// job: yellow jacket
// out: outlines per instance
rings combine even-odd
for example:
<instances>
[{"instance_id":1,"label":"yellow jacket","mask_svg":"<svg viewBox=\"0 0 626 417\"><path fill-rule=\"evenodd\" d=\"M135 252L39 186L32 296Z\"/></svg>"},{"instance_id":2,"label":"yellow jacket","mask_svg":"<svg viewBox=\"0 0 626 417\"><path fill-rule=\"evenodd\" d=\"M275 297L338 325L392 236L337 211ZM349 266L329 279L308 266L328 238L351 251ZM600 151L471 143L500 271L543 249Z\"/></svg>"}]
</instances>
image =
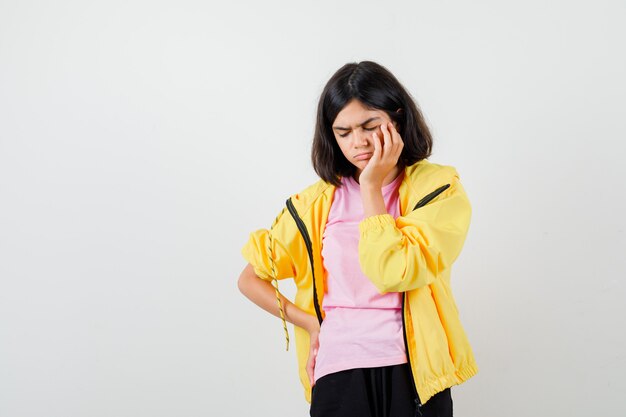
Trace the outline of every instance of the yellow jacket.
<instances>
[{"instance_id":1,"label":"yellow jacket","mask_svg":"<svg viewBox=\"0 0 626 417\"><path fill-rule=\"evenodd\" d=\"M402 306L405 344L416 390L422 403L446 388L462 383L477 373L478 369L466 334L462 326L450 286L451 266L461 252L470 224L471 206L455 168L423 160L405 168L405 175L399 188L400 215L396 220L389 214L372 215L363 219L359 225L360 237L358 248L360 264L363 272L381 292L403 292ZM285 207L277 216L270 230L260 229L251 233L241 252L260 278L270 281L293 277L297 288L294 304L322 321L325 315L321 308L327 276L321 257L321 240L336 186L321 180L290 196ZM308 331L294 325L299 374L307 402L311 403L311 386L305 369L310 347ZM270 241L274 260L270 259Z\"/></svg>"}]
</instances>

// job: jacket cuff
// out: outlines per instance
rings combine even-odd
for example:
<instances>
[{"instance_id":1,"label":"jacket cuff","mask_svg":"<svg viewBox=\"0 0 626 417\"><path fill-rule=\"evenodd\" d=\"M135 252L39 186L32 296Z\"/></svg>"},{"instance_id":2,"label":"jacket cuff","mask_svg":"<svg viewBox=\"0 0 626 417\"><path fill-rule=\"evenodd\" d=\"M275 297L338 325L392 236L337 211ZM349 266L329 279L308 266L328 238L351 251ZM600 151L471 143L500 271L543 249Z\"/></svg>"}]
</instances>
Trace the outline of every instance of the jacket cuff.
<instances>
[{"instance_id":1,"label":"jacket cuff","mask_svg":"<svg viewBox=\"0 0 626 417\"><path fill-rule=\"evenodd\" d=\"M361 234L369 232L374 232L379 231L383 229L389 225L395 225L395 220L392 215L388 213L372 215L363 219L359 224L359 230Z\"/></svg>"}]
</instances>

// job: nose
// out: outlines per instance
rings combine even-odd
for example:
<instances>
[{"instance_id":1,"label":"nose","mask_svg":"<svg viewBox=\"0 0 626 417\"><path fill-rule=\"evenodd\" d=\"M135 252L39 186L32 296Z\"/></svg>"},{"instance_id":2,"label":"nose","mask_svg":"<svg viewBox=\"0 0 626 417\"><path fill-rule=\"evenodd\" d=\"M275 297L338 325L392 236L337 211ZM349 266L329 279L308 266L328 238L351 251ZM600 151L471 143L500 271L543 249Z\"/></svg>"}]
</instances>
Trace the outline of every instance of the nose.
<instances>
[{"instance_id":1,"label":"nose","mask_svg":"<svg viewBox=\"0 0 626 417\"><path fill-rule=\"evenodd\" d=\"M366 146L368 145L369 137L370 132L367 132L361 129L362 130L358 130L355 134L355 145L358 146Z\"/></svg>"}]
</instances>

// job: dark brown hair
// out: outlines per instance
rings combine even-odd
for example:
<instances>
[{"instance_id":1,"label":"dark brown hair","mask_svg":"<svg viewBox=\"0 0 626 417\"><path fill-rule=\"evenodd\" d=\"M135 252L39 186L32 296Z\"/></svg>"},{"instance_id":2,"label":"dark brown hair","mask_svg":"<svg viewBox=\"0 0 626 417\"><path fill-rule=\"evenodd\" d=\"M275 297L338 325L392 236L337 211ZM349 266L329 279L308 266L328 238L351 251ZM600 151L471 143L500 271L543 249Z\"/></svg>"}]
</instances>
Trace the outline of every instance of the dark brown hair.
<instances>
[{"instance_id":1,"label":"dark brown hair","mask_svg":"<svg viewBox=\"0 0 626 417\"><path fill-rule=\"evenodd\" d=\"M398 123L398 131L402 138L404 145L398 162L402 168L413 164L429 157L432 151L432 137L422 114L414 99L389 70L377 63L370 61L362 61L358 63L349 63L337 70L327 83L319 99L311 156L314 169L320 178L336 186L341 186L340 176L353 176L357 168L346 159L337 143L332 129L332 125L340 111L353 99L357 99L367 108L385 111L392 121Z\"/></svg>"}]
</instances>

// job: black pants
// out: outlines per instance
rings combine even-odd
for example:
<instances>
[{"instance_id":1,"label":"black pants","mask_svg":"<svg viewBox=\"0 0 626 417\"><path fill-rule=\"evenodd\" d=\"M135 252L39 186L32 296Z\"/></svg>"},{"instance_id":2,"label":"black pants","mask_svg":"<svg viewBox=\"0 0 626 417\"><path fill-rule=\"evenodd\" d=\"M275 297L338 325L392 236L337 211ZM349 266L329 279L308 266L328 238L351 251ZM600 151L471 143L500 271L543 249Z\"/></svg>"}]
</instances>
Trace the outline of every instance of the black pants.
<instances>
[{"instance_id":1,"label":"black pants","mask_svg":"<svg viewBox=\"0 0 626 417\"><path fill-rule=\"evenodd\" d=\"M415 396L410 373L409 365L405 364L370 368L362 368L350 369L325 375L318 379L312 390L310 417L412 417L416 416L429 417L452 417L452 401L450 388L436 394L420 407L416 407Z\"/></svg>"}]
</instances>

